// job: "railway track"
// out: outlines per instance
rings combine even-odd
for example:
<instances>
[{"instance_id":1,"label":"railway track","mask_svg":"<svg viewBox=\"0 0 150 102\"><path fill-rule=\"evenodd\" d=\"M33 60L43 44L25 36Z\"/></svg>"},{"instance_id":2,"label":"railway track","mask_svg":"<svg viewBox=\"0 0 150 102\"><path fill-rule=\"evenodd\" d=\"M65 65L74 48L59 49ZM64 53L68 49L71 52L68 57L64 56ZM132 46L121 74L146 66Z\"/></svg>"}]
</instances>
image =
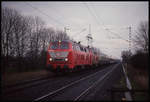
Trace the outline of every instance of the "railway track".
<instances>
[{"instance_id":1,"label":"railway track","mask_svg":"<svg viewBox=\"0 0 150 102\"><path fill-rule=\"evenodd\" d=\"M61 75L56 74L58 75L52 74L54 75L45 76L34 79L24 81L10 85L2 86L2 90L3 88L2 93L4 89L4 94L10 94L21 90L27 88L34 87L34 86L43 84L49 81L51 81L55 80L59 77L61 77Z\"/></svg>"},{"instance_id":2,"label":"railway track","mask_svg":"<svg viewBox=\"0 0 150 102\"><path fill-rule=\"evenodd\" d=\"M101 71L96 72L93 74L87 76L75 81L68 84L54 91L48 93L44 95L33 100L34 102L39 101L41 101L47 98L48 97L52 98L58 95L63 92L64 94L65 90L69 90L67 89L73 87L76 85L80 84L80 82L82 82L91 78L95 76L101 72L105 71L103 70L99 70ZM90 90L103 80L104 80L104 77L105 79L108 75L109 74L116 68L118 67L115 67L119 65L118 64L114 66L113 67L109 72L105 73L102 77L98 78L98 80L95 80L95 82L89 86L79 94L73 99L72 100L76 101L80 100L83 96L89 92L89 90Z\"/></svg>"},{"instance_id":3,"label":"railway track","mask_svg":"<svg viewBox=\"0 0 150 102\"><path fill-rule=\"evenodd\" d=\"M3 90L2 93L4 101L5 100L31 100L35 101L48 100L57 100L57 96L58 97L62 97L64 96L61 96L63 92L68 98L68 95L70 99L68 100L75 100L73 101L79 100L92 89L99 83L106 78L111 71L109 70L114 69L115 64L107 66L102 66L101 68L97 68L86 70L79 71L78 73L72 73L68 75L55 76L47 78L30 81L24 84L18 84L18 86L14 86L13 88L8 88L7 90ZM70 95L66 93L68 90L72 92L71 93L75 91L80 91L76 94L78 95L71 95L71 98ZM81 88L81 91L78 87L78 86L82 86L82 84L88 84L84 86L86 87ZM93 83L89 83L88 81L89 80ZM34 93L36 94L32 94L32 92ZM64 97L65 99L69 99L67 98L66 98ZM100 77L99 75L100 73ZM54 98L55 96L56 98ZM75 89L77 90L74 90Z\"/></svg>"}]
</instances>

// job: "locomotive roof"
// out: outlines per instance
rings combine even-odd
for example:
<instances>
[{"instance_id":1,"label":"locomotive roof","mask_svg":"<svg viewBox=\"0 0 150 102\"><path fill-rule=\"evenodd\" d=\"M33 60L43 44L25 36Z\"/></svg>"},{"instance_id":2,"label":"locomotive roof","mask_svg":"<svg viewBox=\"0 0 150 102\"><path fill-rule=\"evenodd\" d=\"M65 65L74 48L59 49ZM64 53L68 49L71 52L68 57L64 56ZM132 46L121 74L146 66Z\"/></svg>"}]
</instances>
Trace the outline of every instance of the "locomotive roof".
<instances>
[{"instance_id":1,"label":"locomotive roof","mask_svg":"<svg viewBox=\"0 0 150 102\"><path fill-rule=\"evenodd\" d=\"M85 46L81 44L76 42L77 41L69 40L62 40L60 41L63 42L67 42L76 44L80 46L81 47L87 48L92 50L95 51L96 51L96 48L94 47L89 48L88 46ZM53 42L57 42L61 40L57 40L55 41L51 41Z\"/></svg>"},{"instance_id":2,"label":"locomotive roof","mask_svg":"<svg viewBox=\"0 0 150 102\"><path fill-rule=\"evenodd\" d=\"M58 41L65 42L74 42L70 40L57 40L55 41L51 41L54 42L60 42Z\"/></svg>"},{"instance_id":3,"label":"locomotive roof","mask_svg":"<svg viewBox=\"0 0 150 102\"><path fill-rule=\"evenodd\" d=\"M62 42L66 42L78 45L79 46L81 47L79 48L85 48L92 51L93 52L98 54L99 53L101 52L96 48L94 47L85 46L80 43L77 42L72 40L62 40L60 41ZM57 41L51 41L54 42L59 42L60 40L55 40ZM104 54L103 56L105 56Z\"/></svg>"},{"instance_id":4,"label":"locomotive roof","mask_svg":"<svg viewBox=\"0 0 150 102\"><path fill-rule=\"evenodd\" d=\"M67 42L71 43L80 44L75 41L69 40L57 40L55 41L51 41L54 42L59 42L59 41L63 42ZM79 44L82 46L84 45Z\"/></svg>"}]
</instances>

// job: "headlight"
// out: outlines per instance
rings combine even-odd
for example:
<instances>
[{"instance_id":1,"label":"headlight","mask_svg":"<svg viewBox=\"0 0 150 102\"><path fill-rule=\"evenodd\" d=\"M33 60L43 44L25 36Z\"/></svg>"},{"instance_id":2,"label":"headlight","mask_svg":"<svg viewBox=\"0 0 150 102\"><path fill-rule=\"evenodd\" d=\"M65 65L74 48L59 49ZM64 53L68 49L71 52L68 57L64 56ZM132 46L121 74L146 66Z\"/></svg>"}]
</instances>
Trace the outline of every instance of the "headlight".
<instances>
[{"instance_id":1,"label":"headlight","mask_svg":"<svg viewBox=\"0 0 150 102\"><path fill-rule=\"evenodd\" d=\"M52 61L52 58L50 58L49 61Z\"/></svg>"},{"instance_id":2,"label":"headlight","mask_svg":"<svg viewBox=\"0 0 150 102\"><path fill-rule=\"evenodd\" d=\"M65 58L65 61L68 61L68 58Z\"/></svg>"}]
</instances>

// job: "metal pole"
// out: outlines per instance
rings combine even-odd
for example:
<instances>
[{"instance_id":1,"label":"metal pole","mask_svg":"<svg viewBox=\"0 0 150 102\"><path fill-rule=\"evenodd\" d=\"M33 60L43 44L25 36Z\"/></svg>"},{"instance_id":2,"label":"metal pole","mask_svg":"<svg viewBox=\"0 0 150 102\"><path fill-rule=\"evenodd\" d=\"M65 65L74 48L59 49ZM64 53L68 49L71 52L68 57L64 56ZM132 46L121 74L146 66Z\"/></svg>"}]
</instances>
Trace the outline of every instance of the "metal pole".
<instances>
[{"instance_id":1,"label":"metal pole","mask_svg":"<svg viewBox=\"0 0 150 102\"><path fill-rule=\"evenodd\" d=\"M131 25L129 28L129 50L131 53Z\"/></svg>"},{"instance_id":2,"label":"metal pole","mask_svg":"<svg viewBox=\"0 0 150 102\"><path fill-rule=\"evenodd\" d=\"M89 34L85 37L87 37L87 45L91 47L92 47L92 41L93 39L91 33L91 25L89 23Z\"/></svg>"},{"instance_id":3,"label":"metal pole","mask_svg":"<svg viewBox=\"0 0 150 102\"><path fill-rule=\"evenodd\" d=\"M67 29L67 27L64 27L64 31L66 34L66 30L70 30L68 29L70 28Z\"/></svg>"}]
</instances>

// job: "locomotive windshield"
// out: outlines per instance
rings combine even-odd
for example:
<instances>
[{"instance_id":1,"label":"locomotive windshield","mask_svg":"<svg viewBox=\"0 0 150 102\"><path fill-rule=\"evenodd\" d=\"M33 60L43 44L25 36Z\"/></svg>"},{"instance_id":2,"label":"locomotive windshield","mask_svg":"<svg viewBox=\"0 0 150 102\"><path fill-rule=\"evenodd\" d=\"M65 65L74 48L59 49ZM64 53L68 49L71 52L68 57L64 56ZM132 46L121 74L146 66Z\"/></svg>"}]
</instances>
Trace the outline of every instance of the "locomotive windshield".
<instances>
[{"instance_id":1,"label":"locomotive windshield","mask_svg":"<svg viewBox=\"0 0 150 102\"><path fill-rule=\"evenodd\" d=\"M52 43L51 48L52 49L58 49L59 48L58 43Z\"/></svg>"},{"instance_id":2,"label":"locomotive windshield","mask_svg":"<svg viewBox=\"0 0 150 102\"><path fill-rule=\"evenodd\" d=\"M56 49L69 49L69 43L67 42L53 42L51 46L51 49L55 50Z\"/></svg>"},{"instance_id":3,"label":"locomotive windshield","mask_svg":"<svg viewBox=\"0 0 150 102\"><path fill-rule=\"evenodd\" d=\"M61 43L60 45L60 49L68 49L69 48L69 44L67 43Z\"/></svg>"}]
</instances>

